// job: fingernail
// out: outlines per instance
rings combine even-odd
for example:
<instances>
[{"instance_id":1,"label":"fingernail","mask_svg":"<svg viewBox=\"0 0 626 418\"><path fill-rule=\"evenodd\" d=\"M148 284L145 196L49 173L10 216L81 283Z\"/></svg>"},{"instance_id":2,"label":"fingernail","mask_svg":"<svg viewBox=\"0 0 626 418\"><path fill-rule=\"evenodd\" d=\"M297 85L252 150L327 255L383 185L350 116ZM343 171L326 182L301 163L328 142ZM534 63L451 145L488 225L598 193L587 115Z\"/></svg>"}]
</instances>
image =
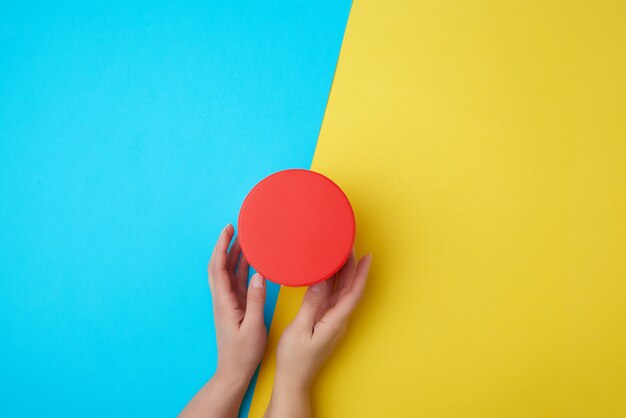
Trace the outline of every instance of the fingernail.
<instances>
[{"instance_id":1,"label":"fingernail","mask_svg":"<svg viewBox=\"0 0 626 418\"><path fill-rule=\"evenodd\" d=\"M251 287L256 288L263 288L265 280L260 274L256 273L252 276L251 281Z\"/></svg>"},{"instance_id":2,"label":"fingernail","mask_svg":"<svg viewBox=\"0 0 626 418\"><path fill-rule=\"evenodd\" d=\"M326 283L325 282L321 282L316 284L311 287L312 292L317 293L323 293L326 287Z\"/></svg>"},{"instance_id":3,"label":"fingernail","mask_svg":"<svg viewBox=\"0 0 626 418\"><path fill-rule=\"evenodd\" d=\"M233 226L229 223L224 227L223 231L225 231L229 230L230 226L231 227Z\"/></svg>"}]
</instances>

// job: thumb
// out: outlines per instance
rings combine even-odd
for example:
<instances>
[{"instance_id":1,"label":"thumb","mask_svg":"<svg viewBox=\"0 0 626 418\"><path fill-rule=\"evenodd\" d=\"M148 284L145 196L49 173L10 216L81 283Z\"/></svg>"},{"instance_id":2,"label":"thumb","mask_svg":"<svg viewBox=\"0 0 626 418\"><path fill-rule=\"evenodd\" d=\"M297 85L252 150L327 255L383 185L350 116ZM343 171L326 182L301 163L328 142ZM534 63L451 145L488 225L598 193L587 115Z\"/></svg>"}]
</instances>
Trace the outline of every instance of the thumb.
<instances>
[{"instance_id":1,"label":"thumb","mask_svg":"<svg viewBox=\"0 0 626 418\"><path fill-rule=\"evenodd\" d=\"M264 307L266 296L266 291L265 280L259 273L255 273L251 278L247 293L247 298L246 311L243 323L247 323L252 326L262 325L264 322Z\"/></svg>"},{"instance_id":2,"label":"thumb","mask_svg":"<svg viewBox=\"0 0 626 418\"><path fill-rule=\"evenodd\" d=\"M308 327L312 327L315 321L315 318L324 301L328 285L324 282L321 282L313 285L308 288L303 299L301 307L294 321L299 323L304 326Z\"/></svg>"}]
</instances>

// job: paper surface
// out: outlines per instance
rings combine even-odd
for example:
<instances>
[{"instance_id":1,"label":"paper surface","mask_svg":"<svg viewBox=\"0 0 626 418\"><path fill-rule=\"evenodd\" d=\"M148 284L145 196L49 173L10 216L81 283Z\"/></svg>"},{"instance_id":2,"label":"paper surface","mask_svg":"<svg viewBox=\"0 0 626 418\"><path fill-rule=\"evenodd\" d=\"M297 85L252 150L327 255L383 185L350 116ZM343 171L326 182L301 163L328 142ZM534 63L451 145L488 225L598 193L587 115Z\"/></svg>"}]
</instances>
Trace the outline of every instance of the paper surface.
<instances>
[{"instance_id":1,"label":"paper surface","mask_svg":"<svg viewBox=\"0 0 626 418\"><path fill-rule=\"evenodd\" d=\"M372 251L373 265L366 295L352 319L345 338L317 380L312 397L315 417L622 417L626 415L626 129L626 7L624 2L511 1L455 2L393 1L358 1L353 5L312 168L332 178L347 192L357 217L357 254ZM249 416L261 418L271 394L277 338L298 310L303 290L281 289L270 335L269 357L264 360Z\"/></svg>"},{"instance_id":2,"label":"paper surface","mask_svg":"<svg viewBox=\"0 0 626 418\"><path fill-rule=\"evenodd\" d=\"M234 224L246 193L263 177L286 168L310 168L350 6L350 1L181 1L175 3L122 1L92 2L3 2L0 25L0 417L174 417L215 371L217 354L206 265L220 230L229 222ZM278 287L269 283L265 318L270 320ZM242 405L242 416L247 414L248 400Z\"/></svg>"}]
</instances>

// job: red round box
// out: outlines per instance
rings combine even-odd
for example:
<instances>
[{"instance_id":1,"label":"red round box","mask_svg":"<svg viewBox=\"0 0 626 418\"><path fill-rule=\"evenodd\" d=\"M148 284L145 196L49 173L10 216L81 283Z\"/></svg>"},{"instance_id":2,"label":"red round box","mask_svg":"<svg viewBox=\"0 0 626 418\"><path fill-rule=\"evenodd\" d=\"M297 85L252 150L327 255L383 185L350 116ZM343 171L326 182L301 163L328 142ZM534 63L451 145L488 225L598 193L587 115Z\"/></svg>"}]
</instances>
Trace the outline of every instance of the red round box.
<instances>
[{"instance_id":1,"label":"red round box","mask_svg":"<svg viewBox=\"0 0 626 418\"><path fill-rule=\"evenodd\" d=\"M333 276L346 261L353 247L355 235L355 220L353 210L347 197L337 185L325 176L314 171L299 169L290 169L270 175L257 184L248 194L242 205L238 222L239 241L244 255L253 268L268 280L287 286L304 286L323 281Z\"/></svg>"}]
</instances>

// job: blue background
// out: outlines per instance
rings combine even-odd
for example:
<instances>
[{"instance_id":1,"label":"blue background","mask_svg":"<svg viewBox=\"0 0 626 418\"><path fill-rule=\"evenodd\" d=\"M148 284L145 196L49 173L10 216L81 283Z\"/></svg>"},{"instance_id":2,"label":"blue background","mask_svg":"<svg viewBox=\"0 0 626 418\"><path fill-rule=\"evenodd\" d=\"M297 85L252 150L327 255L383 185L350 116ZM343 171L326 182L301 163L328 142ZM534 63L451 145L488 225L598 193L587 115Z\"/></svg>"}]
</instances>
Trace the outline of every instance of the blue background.
<instances>
[{"instance_id":1,"label":"blue background","mask_svg":"<svg viewBox=\"0 0 626 418\"><path fill-rule=\"evenodd\" d=\"M281 169L310 166L349 11L349 1L270 1L235 2L15 2L3 4L0 22L0 416L174 416L215 370L216 352L206 266L215 238L226 223L235 223L240 205L247 191L264 176ZM266 314L270 319L278 288L272 285Z\"/></svg>"}]
</instances>

